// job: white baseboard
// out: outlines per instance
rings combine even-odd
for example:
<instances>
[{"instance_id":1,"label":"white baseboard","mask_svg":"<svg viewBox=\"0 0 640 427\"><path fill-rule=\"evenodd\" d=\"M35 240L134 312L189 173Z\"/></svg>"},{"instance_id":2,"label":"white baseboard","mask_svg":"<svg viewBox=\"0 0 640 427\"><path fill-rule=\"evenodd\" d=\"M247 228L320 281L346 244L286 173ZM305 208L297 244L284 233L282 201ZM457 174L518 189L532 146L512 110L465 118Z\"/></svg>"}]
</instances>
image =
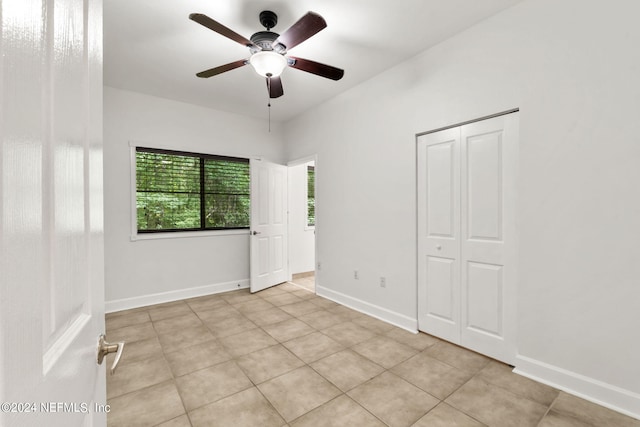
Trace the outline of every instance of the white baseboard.
<instances>
[{"instance_id":1,"label":"white baseboard","mask_svg":"<svg viewBox=\"0 0 640 427\"><path fill-rule=\"evenodd\" d=\"M249 287L250 283L249 279L244 279L235 281L177 290L160 293L141 296L110 301L105 301L105 312L108 313L134 308L163 303L184 299L220 293Z\"/></svg>"},{"instance_id":2,"label":"white baseboard","mask_svg":"<svg viewBox=\"0 0 640 427\"><path fill-rule=\"evenodd\" d=\"M417 333L417 319L412 318L369 303L361 300L321 286L316 285L316 294L348 307L396 326L411 332Z\"/></svg>"},{"instance_id":3,"label":"white baseboard","mask_svg":"<svg viewBox=\"0 0 640 427\"><path fill-rule=\"evenodd\" d=\"M556 388L589 401L640 420L640 394L635 393L576 373L523 356L519 355L516 358L516 367L513 372L539 382Z\"/></svg>"}]
</instances>

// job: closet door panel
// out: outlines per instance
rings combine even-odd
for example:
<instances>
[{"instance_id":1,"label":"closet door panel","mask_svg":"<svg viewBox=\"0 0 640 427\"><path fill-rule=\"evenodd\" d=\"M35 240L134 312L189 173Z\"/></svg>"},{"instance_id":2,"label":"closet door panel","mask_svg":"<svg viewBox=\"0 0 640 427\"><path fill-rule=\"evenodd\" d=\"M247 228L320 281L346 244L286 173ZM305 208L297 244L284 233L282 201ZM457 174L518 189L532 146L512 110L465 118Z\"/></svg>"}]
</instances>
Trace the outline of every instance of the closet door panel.
<instances>
[{"instance_id":1,"label":"closet door panel","mask_svg":"<svg viewBox=\"0 0 640 427\"><path fill-rule=\"evenodd\" d=\"M502 130L468 137L465 142L466 160L466 180L467 198L466 202L467 210L466 214L467 230L466 238L470 240L489 241L501 241L503 232L502 177Z\"/></svg>"},{"instance_id":2,"label":"closet door panel","mask_svg":"<svg viewBox=\"0 0 640 427\"><path fill-rule=\"evenodd\" d=\"M461 271L461 344L481 353L511 364L515 362L515 309L516 303L515 284L515 182L517 113L497 117L463 126L461 130L461 231L462 235L460 260L463 267Z\"/></svg>"},{"instance_id":3,"label":"closet door panel","mask_svg":"<svg viewBox=\"0 0 640 427\"><path fill-rule=\"evenodd\" d=\"M460 335L460 301L460 222L459 145L460 133L459 128L422 136L418 140L418 217L419 295L418 314L420 329L458 344Z\"/></svg>"}]
</instances>

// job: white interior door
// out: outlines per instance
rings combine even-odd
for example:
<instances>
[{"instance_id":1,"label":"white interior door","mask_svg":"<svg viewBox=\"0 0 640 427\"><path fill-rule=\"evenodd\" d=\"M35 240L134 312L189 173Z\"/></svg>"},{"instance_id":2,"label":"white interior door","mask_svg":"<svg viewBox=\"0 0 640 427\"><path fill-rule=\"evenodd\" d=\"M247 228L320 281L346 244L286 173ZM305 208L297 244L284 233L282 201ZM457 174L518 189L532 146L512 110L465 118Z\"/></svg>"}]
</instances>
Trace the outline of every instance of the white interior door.
<instances>
[{"instance_id":1,"label":"white interior door","mask_svg":"<svg viewBox=\"0 0 640 427\"><path fill-rule=\"evenodd\" d=\"M460 342L460 230L459 226L460 218L459 152L460 130L457 128L420 136L418 140L418 234L418 247L419 269L418 273L419 323L421 330L455 343Z\"/></svg>"},{"instance_id":2,"label":"white interior door","mask_svg":"<svg viewBox=\"0 0 640 427\"><path fill-rule=\"evenodd\" d=\"M2 0L2 23L0 104L0 311L0 426L106 426L106 392L104 367L96 364L97 335L104 330L104 283L102 205L102 2L85 0Z\"/></svg>"},{"instance_id":3,"label":"white interior door","mask_svg":"<svg viewBox=\"0 0 640 427\"><path fill-rule=\"evenodd\" d=\"M288 275L287 197L287 167L257 159L250 160L251 187L250 276L251 281L250 286L252 292L256 292L266 288L287 281Z\"/></svg>"},{"instance_id":4,"label":"white interior door","mask_svg":"<svg viewBox=\"0 0 640 427\"><path fill-rule=\"evenodd\" d=\"M0 93L0 349L0 426L106 426L106 401L105 368L96 364L97 335L104 330L102 184L102 2L91 0L2 0L2 53Z\"/></svg>"},{"instance_id":5,"label":"white interior door","mask_svg":"<svg viewBox=\"0 0 640 427\"><path fill-rule=\"evenodd\" d=\"M513 113L434 133L423 135L418 138L418 295L419 329L508 363L514 364L516 351L515 323L517 299L515 213L518 113Z\"/></svg>"}]
</instances>

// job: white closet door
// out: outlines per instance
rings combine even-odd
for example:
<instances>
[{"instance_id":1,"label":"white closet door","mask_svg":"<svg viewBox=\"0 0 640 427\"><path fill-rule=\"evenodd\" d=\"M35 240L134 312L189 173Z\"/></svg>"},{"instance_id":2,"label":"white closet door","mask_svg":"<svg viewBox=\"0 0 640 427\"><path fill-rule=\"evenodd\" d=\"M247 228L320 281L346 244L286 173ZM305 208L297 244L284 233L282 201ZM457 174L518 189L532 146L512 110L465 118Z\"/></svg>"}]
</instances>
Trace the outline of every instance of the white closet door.
<instances>
[{"instance_id":1,"label":"white closet door","mask_svg":"<svg viewBox=\"0 0 640 427\"><path fill-rule=\"evenodd\" d=\"M515 334L516 284L515 269L516 265L515 228L515 185L517 158L517 136L518 114L510 114L463 126L461 130L461 228L462 234L461 257L461 317L462 327L461 343L465 346L502 361L514 364L516 351Z\"/></svg>"},{"instance_id":2,"label":"white closet door","mask_svg":"<svg viewBox=\"0 0 640 427\"><path fill-rule=\"evenodd\" d=\"M516 313L516 266L515 215L518 115L513 113L458 127L420 136L417 149L418 159L418 321L420 330L508 363L514 364L516 349L515 325Z\"/></svg>"},{"instance_id":3,"label":"white closet door","mask_svg":"<svg viewBox=\"0 0 640 427\"><path fill-rule=\"evenodd\" d=\"M418 318L420 329L426 332L456 343L460 342L460 221L459 146L460 130L456 128L418 137L418 255L419 259L418 286L419 309Z\"/></svg>"}]
</instances>

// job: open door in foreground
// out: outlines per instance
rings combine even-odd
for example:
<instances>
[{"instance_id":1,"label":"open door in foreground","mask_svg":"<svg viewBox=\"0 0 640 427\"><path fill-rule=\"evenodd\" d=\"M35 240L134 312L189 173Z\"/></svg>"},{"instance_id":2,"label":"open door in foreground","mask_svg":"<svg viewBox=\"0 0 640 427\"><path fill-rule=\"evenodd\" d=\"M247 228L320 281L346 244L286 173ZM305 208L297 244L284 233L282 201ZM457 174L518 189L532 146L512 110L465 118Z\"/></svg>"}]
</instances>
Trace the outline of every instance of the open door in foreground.
<instances>
[{"instance_id":1,"label":"open door in foreground","mask_svg":"<svg viewBox=\"0 0 640 427\"><path fill-rule=\"evenodd\" d=\"M250 288L252 293L286 281L288 277L288 263L287 208L287 167L257 159L251 159L250 163L251 185L250 270Z\"/></svg>"},{"instance_id":2,"label":"open door in foreground","mask_svg":"<svg viewBox=\"0 0 640 427\"><path fill-rule=\"evenodd\" d=\"M3 68L0 86L0 281L0 426L15 427L47 426L52 427L107 426L105 366L96 364L99 336L104 330L102 103L102 1L3 1L0 28L4 64L12 64Z\"/></svg>"}]
</instances>

